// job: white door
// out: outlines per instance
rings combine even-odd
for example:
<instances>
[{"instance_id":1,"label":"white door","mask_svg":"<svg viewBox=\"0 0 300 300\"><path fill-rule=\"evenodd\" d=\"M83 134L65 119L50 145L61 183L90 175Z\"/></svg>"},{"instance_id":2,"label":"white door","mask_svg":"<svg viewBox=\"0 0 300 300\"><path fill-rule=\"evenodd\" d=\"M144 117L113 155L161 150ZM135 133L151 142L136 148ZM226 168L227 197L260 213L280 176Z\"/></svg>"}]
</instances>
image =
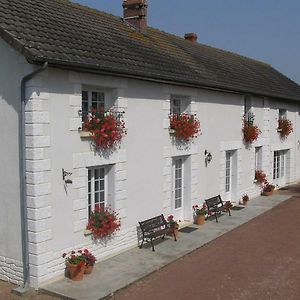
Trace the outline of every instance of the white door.
<instances>
[{"instance_id":1,"label":"white door","mask_svg":"<svg viewBox=\"0 0 300 300\"><path fill-rule=\"evenodd\" d=\"M273 162L273 184L277 185L282 186L286 183L286 151L274 151Z\"/></svg>"},{"instance_id":2,"label":"white door","mask_svg":"<svg viewBox=\"0 0 300 300\"><path fill-rule=\"evenodd\" d=\"M237 156L236 151L226 151L225 164L225 199L223 200L231 200L235 201L236 196L237 182Z\"/></svg>"},{"instance_id":3,"label":"white door","mask_svg":"<svg viewBox=\"0 0 300 300\"><path fill-rule=\"evenodd\" d=\"M174 216L175 220L183 220L184 214L183 205L184 207L184 167L183 158L174 158L173 161L173 176L172 189L172 213Z\"/></svg>"}]
</instances>

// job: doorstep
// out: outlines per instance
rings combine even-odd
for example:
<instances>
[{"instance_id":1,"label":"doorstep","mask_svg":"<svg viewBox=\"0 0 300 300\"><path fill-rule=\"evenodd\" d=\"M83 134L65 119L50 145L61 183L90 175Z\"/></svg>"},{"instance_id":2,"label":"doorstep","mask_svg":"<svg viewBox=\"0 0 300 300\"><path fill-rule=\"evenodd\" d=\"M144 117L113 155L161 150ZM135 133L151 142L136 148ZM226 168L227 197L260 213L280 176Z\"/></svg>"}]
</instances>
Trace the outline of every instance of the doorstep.
<instances>
[{"instance_id":1,"label":"doorstep","mask_svg":"<svg viewBox=\"0 0 300 300\"><path fill-rule=\"evenodd\" d=\"M153 272L201 247L211 241L267 211L282 202L292 197L292 195L283 195L279 193L275 193L274 195L267 197L260 196L250 200L245 209L238 211L232 211L231 217L226 214L221 218L218 223L210 221L201 226L183 222L180 228L187 226L194 227L198 229L189 233L180 232L178 241L176 243L172 237L167 237L163 240L160 239L155 242L155 252L152 252L150 246L145 244L141 250L137 247L110 258L95 265L93 273L89 275L85 275L83 280L79 282L74 282L67 278L64 278L41 287L40 292L72 300L98 300L112 295L117 291L146 276Z\"/></svg>"}]
</instances>

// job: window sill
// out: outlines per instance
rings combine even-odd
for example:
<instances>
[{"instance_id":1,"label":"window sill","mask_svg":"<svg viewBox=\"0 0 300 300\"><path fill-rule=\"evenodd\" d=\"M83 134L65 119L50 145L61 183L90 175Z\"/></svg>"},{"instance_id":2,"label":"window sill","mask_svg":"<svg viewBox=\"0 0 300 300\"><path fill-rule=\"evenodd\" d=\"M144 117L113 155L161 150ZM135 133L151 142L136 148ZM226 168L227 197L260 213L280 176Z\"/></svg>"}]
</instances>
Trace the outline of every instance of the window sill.
<instances>
[{"instance_id":1,"label":"window sill","mask_svg":"<svg viewBox=\"0 0 300 300\"><path fill-rule=\"evenodd\" d=\"M87 229L85 229L84 232L84 236L88 236L92 235L92 231L91 231Z\"/></svg>"},{"instance_id":2,"label":"window sill","mask_svg":"<svg viewBox=\"0 0 300 300\"><path fill-rule=\"evenodd\" d=\"M80 138L88 138L92 136L92 133L87 131L80 131L79 134L80 134Z\"/></svg>"}]
</instances>

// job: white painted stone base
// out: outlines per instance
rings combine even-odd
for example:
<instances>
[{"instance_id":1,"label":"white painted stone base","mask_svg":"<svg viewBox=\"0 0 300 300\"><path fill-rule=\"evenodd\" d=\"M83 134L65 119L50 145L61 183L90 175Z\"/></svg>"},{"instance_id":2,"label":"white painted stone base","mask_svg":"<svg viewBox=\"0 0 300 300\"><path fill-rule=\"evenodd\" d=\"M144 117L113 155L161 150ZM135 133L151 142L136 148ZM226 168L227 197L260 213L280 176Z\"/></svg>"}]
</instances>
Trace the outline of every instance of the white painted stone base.
<instances>
[{"instance_id":1,"label":"white painted stone base","mask_svg":"<svg viewBox=\"0 0 300 300\"><path fill-rule=\"evenodd\" d=\"M23 271L22 262L13 259L7 258L0 256L0 280L3 280L17 285L21 285L23 282Z\"/></svg>"}]
</instances>

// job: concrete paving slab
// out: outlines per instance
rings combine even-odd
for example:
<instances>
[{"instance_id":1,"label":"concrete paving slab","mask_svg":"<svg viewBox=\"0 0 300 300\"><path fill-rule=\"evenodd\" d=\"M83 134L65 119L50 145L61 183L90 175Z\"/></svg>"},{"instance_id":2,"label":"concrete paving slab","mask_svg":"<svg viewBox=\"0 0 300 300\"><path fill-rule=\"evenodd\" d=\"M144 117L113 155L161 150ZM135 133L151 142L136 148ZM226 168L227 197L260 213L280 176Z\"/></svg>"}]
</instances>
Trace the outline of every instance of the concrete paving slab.
<instances>
[{"instance_id":1,"label":"concrete paving slab","mask_svg":"<svg viewBox=\"0 0 300 300\"><path fill-rule=\"evenodd\" d=\"M206 222L203 226L189 225L198 229L190 233L180 233L179 239L176 243L172 237L167 237L164 241L156 242L154 253L149 246L138 249L133 249L101 262L96 265L92 274L85 276L82 282L74 282L67 278L62 279L44 286L40 291L68 299L81 300L95 300L102 299L157 270L177 259L184 256L189 253L252 219L291 197L291 195L283 195L275 194L266 198L261 196L250 200L248 204L244 209L237 211L232 211L232 216L230 217L226 214L220 218L218 224L213 220Z\"/></svg>"}]
</instances>

